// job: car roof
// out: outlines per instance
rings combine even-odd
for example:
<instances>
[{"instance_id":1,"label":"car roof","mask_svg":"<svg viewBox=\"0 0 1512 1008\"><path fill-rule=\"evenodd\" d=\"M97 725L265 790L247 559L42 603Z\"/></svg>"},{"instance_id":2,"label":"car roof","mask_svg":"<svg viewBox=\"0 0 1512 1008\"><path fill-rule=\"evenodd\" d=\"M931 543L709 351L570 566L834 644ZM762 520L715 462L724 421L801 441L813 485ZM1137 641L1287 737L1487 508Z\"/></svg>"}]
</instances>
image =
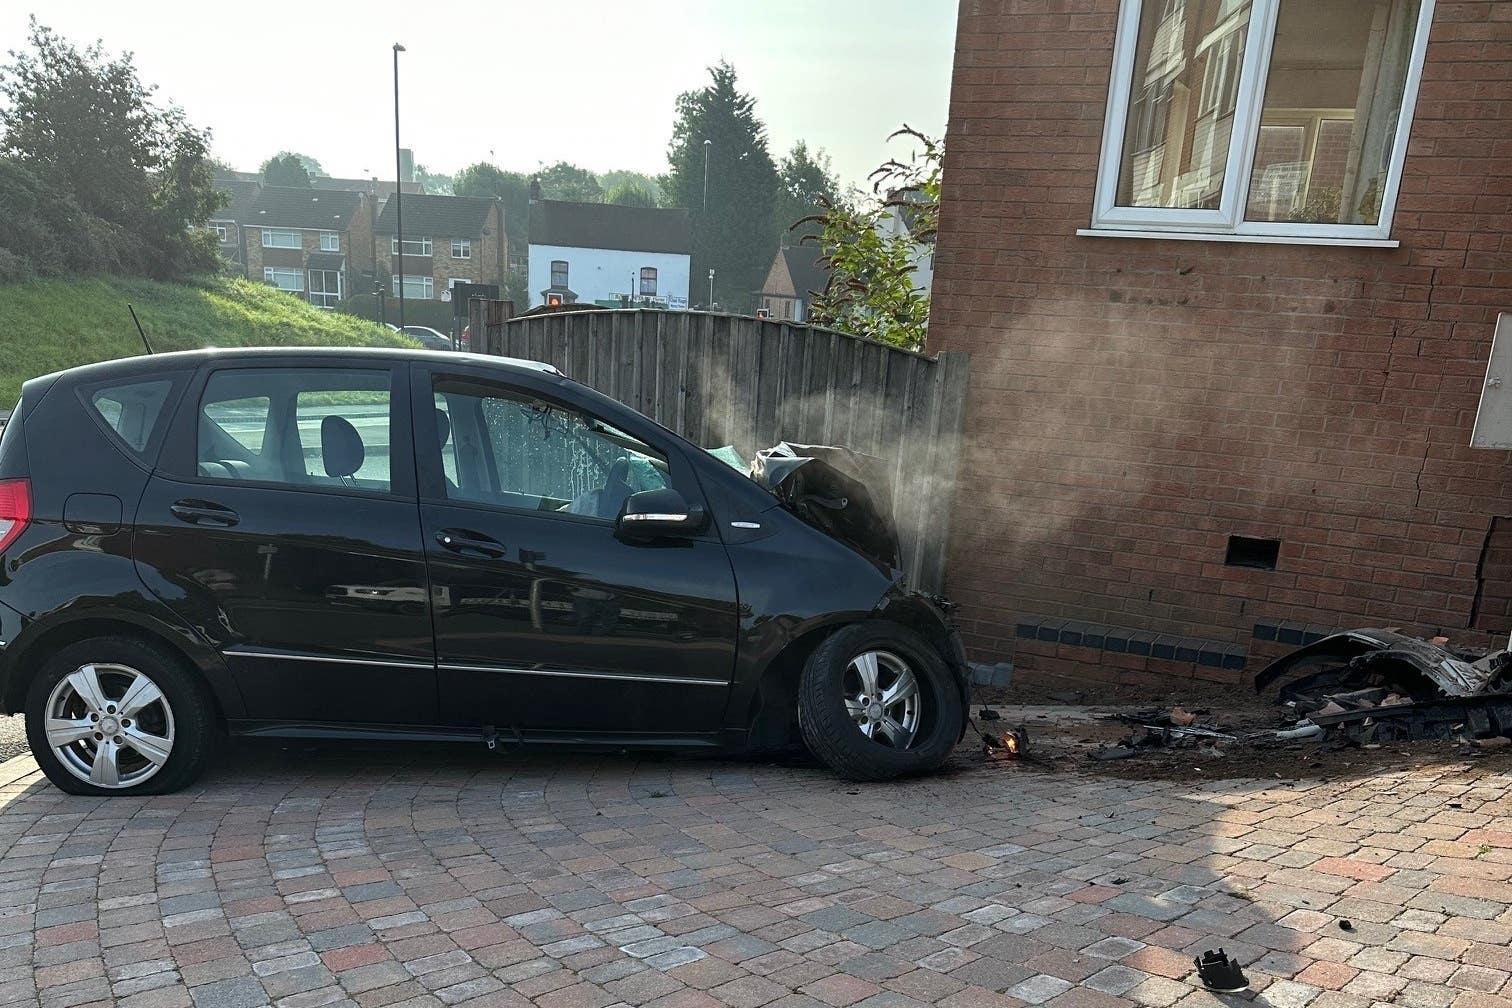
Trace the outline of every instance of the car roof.
<instances>
[{"instance_id":1,"label":"car roof","mask_svg":"<svg viewBox=\"0 0 1512 1008\"><path fill-rule=\"evenodd\" d=\"M456 363L460 360L505 370L561 375L560 371L551 364L524 359L473 353L384 347L254 347L250 348L213 348L132 356L71 368L48 377L64 377L82 380L107 379L115 374L144 374L162 370L186 370L211 362L219 363L244 362L248 364L271 365L283 361L308 361L312 359L403 362L407 361Z\"/></svg>"}]
</instances>

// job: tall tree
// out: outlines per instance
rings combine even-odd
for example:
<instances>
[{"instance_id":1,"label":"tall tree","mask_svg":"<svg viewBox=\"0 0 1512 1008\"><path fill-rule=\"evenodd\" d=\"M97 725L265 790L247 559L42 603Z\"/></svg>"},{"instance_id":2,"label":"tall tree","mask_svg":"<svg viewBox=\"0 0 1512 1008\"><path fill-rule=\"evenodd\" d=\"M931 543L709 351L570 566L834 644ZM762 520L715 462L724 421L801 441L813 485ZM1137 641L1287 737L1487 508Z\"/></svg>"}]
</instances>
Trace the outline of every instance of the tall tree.
<instances>
[{"instance_id":1,"label":"tall tree","mask_svg":"<svg viewBox=\"0 0 1512 1008\"><path fill-rule=\"evenodd\" d=\"M13 159L28 175L99 223L86 226L111 236L120 253L107 268L165 278L216 267L219 261L216 242L199 226L224 200L214 189L207 134L189 124L177 106L160 107L151 101L152 88L140 81L130 54L108 57L98 42L82 50L31 18L27 51L9 53L12 62L0 68L0 155Z\"/></svg>"},{"instance_id":2,"label":"tall tree","mask_svg":"<svg viewBox=\"0 0 1512 1008\"><path fill-rule=\"evenodd\" d=\"M839 180L832 170L830 157L821 149L811 154L805 142L799 140L778 167L780 188L777 198L774 225L787 244L796 244L805 234L816 234L820 228L816 221L805 220L842 201Z\"/></svg>"},{"instance_id":3,"label":"tall tree","mask_svg":"<svg viewBox=\"0 0 1512 1008\"><path fill-rule=\"evenodd\" d=\"M607 190L602 201L609 204L638 207L653 208L657 206L657 199L646 188L629 181L620 183Z\"/></svg>"},{"instance_id":4,"label":"tall tree","mask_svg":"<svg viewBox=\"0 0 1512 1008\"><path fill-rule=\"evenodd\" d=\"M723 62L709 69L709 85L680 95L668 156L670 167L665 186L669 205L688 208L693 222L692 302L706 302L708 269L716 270L714 300L725 309L748 310L769 268L778 241L773 222L779 182L777 170L768 149L766 128L756 114L754 99L738 90L736 71ZM707 192L705 188L705 160L707 156Z\"/></svg>"},{"instance_id":5,"label":"tall tree","mask_svg":"<svg viewBox=\"0 0 1512 1008\"><path fill-rule=\"evenodd\" d=\"M598 180L606 192L606 196L618 186L627 184L644 191L660 204L662 197L660 182L654 176L631 170L613 170L599 173Z\"/></svg>"},{"instance_id":6,"label":"tall tree","mask_svg":"<svg viewBox=\"0 0 1512 1008\"><path fill-rule=\"evenodd\" d=\"M590 171L561 160L535 173L545 199L580 202L602 202L604 192L597 177Z\"/></svg>"},{"instance_id":7,"label":"tall tree","mask_svg":"<svg viewBox=\"0 0 1512 1008\"><path fill-rule=\"evenodd\" d=\"M413 171L415 180L421 184L427 194L444 195L454 195L455 179L453 175L433 171L423 165L415 164Z\"/></svg>"},{"instance_id":8,"label":"tall tree","mask_svg":"<svg viewBox=\"0 0 1512 1008\"><path fill-rule=\"evenodd\" d=\"M309 188L311 184L311 174L298 154L286 151L275 155L262 164L260 171L264 182L271 186Z\"/></svg>"}]
</instances>

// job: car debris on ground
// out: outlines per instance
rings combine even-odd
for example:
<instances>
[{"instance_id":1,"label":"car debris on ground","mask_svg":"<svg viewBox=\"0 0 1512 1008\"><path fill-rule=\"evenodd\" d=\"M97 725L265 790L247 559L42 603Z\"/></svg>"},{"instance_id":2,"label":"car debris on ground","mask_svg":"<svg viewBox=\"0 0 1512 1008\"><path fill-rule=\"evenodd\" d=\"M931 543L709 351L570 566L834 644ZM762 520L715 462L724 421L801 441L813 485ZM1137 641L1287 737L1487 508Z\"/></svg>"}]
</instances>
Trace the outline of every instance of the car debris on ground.
<instances>
[{"instance_id":1,"label":"car debris on ground","mask_svg":"<svg viewBox=\"0 0 1512 1008\"><path fill-rule=\"evenodd\" d=\"M1299 715L1294 726L1272 736L1281 740L1316 737L1357 745L1425 739L1449 739L1463 742L1469 751L1491 750L1512 744L1512 654L1505 650L1489 652L1452 647L1446 638L1418 639L1390 629L1361 629L1330 635L1303 647L1272 663L1255 678L1256 692L1263 692L1279 684L1278 701Z\"/></svg>"}]
</instances>

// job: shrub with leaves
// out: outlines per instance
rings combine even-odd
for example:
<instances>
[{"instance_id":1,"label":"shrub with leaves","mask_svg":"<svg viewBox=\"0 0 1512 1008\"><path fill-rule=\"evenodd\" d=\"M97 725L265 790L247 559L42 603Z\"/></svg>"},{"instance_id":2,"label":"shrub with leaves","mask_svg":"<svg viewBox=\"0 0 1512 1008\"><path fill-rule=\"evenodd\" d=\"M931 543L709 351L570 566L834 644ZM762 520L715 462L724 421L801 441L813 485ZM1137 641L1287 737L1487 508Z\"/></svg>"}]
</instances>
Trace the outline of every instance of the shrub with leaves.
<instances>
[{"instance_id":1,"label":"shrub with leaves","mask_svg":"<svg viewBox=\"0 0 1512 1008\"><path fill-rule=\"evenodd\" d=\"M36 216L27 221L10 221L3 247L38 273L106 271L169 278L215 269L219 263L217 242L200 226L224 201L214 187L207 133L190 125L179 107L154 104L151 88L140 81L130 55L108 56L98 42L82 50L32 18L27 51L10 51L10 63L0 67L0 162L0 200L12 212L29 207ZM85 232L107 244L89 263L59 258L27 237L63 221L71 233Z\"/></svg>"},{"instance_id":2,"label":"shrub with leaves","mask_svg":"<svg viewBox=\"0 0 1512 1008\"><path fill-rule=\"evenodd\" d=\"M798 222L817 226L817 234L806 234L802 240L820 246L819 264L829 272L828 286L810 300L809 321L914 351L923 347L929 319L929 292L915 285L914 274L933 244L937 232L943 144L905 126L887 139L906 136L919 146L906 161L890 159L870 174L871 193L853 202L823 199L824 211ZM899 230L891 226L896 215L905 225Z\"/></svg>"}]
</instances>

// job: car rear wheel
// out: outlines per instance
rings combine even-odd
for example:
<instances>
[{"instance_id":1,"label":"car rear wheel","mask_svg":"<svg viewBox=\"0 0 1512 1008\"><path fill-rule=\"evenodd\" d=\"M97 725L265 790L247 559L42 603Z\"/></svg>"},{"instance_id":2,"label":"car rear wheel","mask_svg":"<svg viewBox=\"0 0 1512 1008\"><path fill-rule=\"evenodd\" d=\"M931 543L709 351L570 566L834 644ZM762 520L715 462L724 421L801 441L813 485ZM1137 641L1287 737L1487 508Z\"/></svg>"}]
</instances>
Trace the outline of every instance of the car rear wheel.
<instances>
[{"instance_id":1,"label":"car rear wheel","mask_svg":"<svg viewBox=\"0 0 1512 1008\"><path fill-rule=\"evenodd\" d=\"M802 737L811 752L843 776L855 780L883 780L937 768L948 757L961 732L965 713L959 692L945 663L928 643L905 627L880 620L842 628L824 640L808 659L799 683L798 712Z\"/></svg>"},{"instance_id":2,"label":"car rear wheel","mask_svg":"<svg viewBox=\"0 0 1512 1008\"><path fill-rule=\"evenodd\" d=\"M180 789L198 776L208 758L215 733L214 708L203 682L172 656L149 642L110 636L73 643L48 659L30 686L25 710L28 741L41 769L55 785L68 793L97 796L158 794Z\"/></svg>"}]
</instances>

